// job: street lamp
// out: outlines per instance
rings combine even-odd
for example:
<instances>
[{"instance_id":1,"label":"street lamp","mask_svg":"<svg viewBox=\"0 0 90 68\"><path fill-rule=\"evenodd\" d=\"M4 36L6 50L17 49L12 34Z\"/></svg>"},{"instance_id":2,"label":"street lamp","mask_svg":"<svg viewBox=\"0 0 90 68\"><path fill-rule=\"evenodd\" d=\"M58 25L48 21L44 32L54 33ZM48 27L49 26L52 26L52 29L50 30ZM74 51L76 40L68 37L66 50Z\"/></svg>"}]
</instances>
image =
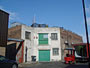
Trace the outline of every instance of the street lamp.
<instances>
[{"instance_id":1,"label":"street lamp","mask_svg":"<svg viewBox=\"0 0 90 68\"><path fill-rule=\"evenodd\" d=\"M85 25L86 35L88 48L88 56L89 54L88 61L89 66L88 64L89 68L90 68L90 55L89 48L90 50L89 46L89 42L88 33L87 20L86 19L88 18L86 18L85 5L84 0L82 0L83 8L84 15Z\"/></svg>"}]
</instances>

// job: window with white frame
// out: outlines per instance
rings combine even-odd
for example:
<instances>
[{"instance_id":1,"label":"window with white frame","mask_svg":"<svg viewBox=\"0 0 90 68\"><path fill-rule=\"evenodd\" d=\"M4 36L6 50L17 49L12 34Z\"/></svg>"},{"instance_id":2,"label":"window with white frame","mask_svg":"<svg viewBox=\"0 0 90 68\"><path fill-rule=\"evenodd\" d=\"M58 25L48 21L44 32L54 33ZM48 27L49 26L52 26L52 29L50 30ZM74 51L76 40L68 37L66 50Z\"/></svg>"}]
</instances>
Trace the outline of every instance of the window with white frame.
<instances>
[{"instance_id":1,"label":"window with white frame","mask_svg":"<svg viewBox=\"0 0 90 68\"><path fill-rule=\"evenodd\" d=\"M55 56L59 55L59 48L53 48L53 55Z\"/></svg>"},{"instance_id":2,"label":"window with white frame","mask_svg":"<svg viewBox=\"0 0 90 68\"><path fill-rule=\"evenodd\" d=\"M25 39L27 39L31 40L31 32L25 31Z\"/></svg>"},{"instance_id":3,"label":"window with white frame","mask_svg":"<svg viewBox=\"0 0 90 68\"><path fill-rule=\"evenodd\" d=\"M54 40L58 40L57 33L51 33L51 39Z\"/></svg>"}]
</instances>

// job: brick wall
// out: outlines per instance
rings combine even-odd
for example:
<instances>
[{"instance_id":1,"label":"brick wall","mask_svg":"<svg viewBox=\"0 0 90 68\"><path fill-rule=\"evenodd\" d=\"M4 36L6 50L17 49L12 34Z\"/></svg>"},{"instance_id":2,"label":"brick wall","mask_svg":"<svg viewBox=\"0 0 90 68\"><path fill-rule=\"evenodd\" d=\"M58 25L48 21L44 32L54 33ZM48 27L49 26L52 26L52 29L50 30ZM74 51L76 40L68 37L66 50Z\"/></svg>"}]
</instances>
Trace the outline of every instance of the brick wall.
<instances>
[{"instance_id":1,"label":"brick wall","mask_svg":"<svg viewBox=\"0 0 90 68\"><path fill-rule=\"evenodd\" d=\"M13 27L12 27L8 29L8 38L9 38L21 39L21 25Z\"/></svg>"},{"instance_id":2,"label":"brick wall","mask_svg":"<svg viewBox=\"0 0 90 68\"><path fill-rule=\"evenodd\" d=\"M70 31L60 28L61 40L62 45L63 44L67 42L69 43L70 46L73 42L73 44L79 43L82 43L83 41L81 36Z\"/></svg>"},{"instance_id":3,"label":"brick wall","mask_svg":"<svg viewBox=\"0 0 90 68\"><path fill-rule=\"evenodd\" d=\"M61 39L60 37L61 41L61 51L62 57L62 61L64 61L64 55L65 57L64 49L67 48L71 48L73 46L70 44L74 43L72 44L81 43L83 42L82 37L70 31L66 30L62 28L60 28ZM67 43L68 43L68 44L67 45Z\"/></svg>"}]
</instances>

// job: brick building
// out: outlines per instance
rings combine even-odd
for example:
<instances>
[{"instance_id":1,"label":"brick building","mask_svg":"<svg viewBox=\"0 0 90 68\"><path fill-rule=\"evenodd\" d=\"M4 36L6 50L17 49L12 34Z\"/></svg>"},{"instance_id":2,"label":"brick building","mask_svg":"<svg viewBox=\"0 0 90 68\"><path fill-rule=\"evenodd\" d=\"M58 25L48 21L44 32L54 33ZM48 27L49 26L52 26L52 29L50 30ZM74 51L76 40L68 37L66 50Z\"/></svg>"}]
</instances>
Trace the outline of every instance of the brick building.
<instances>
[{"instance_id":1,"label":"brick building","mask_svg":"<svg viewBox=\"0 0 90 68\"><path fill-rule=\"evenodd\" d=\"M61 39L60 37L61 41L61 45L62 57L62 62L64 59L64 49L67 48L71 48L72 46L72 44L82 43L83 41L81 36L68 30L66 30L62 28L60 28L60 33L61 37L60 35Z\"/></svg>"},{"instance_id":2,"label":"brick building","mask_svg":"<svg viewBox=\"0 0 90 68\"><path fill-rule=\"evenodd\" d=\"M20 26L12 27L8 29L8 38L9 38L21 39L21 24Z\"/></svg>"}]
</instances>

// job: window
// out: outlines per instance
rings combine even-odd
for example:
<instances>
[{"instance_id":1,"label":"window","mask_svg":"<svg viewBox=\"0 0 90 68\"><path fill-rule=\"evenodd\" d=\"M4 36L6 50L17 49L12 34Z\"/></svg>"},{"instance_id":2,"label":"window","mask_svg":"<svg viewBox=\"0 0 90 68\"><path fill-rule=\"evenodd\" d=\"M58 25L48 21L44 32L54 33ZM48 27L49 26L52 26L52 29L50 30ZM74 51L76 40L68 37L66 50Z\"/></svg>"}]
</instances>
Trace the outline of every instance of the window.
<instances>
[{"instance_id":1,"label":"window","mask_svg":"<svg viewBox=\"0 0 90 68\"><path fill-rule=\"evenodd\" d=\"M51 33L51 39L53 40L57 40L58 38L57 37L57 33Z\"/></svg>"},{"instance_id":2,"label":"window","mask_svg":"<svg viewBox=\"0 0 90 68\"><path fill-rule=\"evenodd\" d=\"M59 55L59 48L53 48L53 55Z\"/></svg>"},{"instance_id":3,"label":"window","mask_svg":"<svg viewBox=\"0 0 90 68\"><path fill-rule=\"evenodd\" d=\"M25 35L25 39L30 39L31 41L31 32L27 32L26 30Z\"/></svg>"},{"instance_id":4,"label":"window","mask_svg":"<svg viewBox=\"0 0 90 68\"><path fill-rule=\"evenodd\" d=\"M46 33L39 33L39 44L48 44L48 34Z\"/></svg>"}]
</instances>

